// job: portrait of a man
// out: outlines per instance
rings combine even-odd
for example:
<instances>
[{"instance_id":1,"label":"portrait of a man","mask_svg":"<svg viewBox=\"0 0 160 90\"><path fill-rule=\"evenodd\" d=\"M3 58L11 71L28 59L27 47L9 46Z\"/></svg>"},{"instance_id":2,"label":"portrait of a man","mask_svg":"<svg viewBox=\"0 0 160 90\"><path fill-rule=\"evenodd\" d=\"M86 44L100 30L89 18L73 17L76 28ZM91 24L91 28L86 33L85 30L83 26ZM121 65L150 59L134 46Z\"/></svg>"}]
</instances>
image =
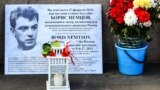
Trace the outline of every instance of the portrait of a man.
<instances>
[{"instance_id":1,"label":"portrait of a man","mask_svg":"<svg viewBox=\"0 0 160 90\"><path fill-rule=\"evenodd\" d=\"M28 50L33 49L36 45L37 35L38 31L38 27L39 15L35 9L31 7L19 7L15 9L16 10L11 11L10 18L10 23L11 27L10 29L14 37L15 37L18 44L17 48L21 50Z\"/></svg>"}]
</instances>

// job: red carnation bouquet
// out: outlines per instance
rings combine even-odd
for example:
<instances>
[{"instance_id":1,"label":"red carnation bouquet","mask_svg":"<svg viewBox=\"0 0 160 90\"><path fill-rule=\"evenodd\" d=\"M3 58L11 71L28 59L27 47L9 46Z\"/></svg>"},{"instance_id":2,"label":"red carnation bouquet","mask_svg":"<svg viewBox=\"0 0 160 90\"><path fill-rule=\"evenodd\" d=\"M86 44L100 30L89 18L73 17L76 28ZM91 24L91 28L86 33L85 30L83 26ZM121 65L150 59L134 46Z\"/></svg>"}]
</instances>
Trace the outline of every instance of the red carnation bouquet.
<instances>
[{"instance_id":1,"label":"red carnation bouquet","mask_svg":"<svg viewBox=\"0 0 160 90\"><path fill-rule=\"evenodd\" d=\"M110 2L109 6L110 6L109 10L107 14L110 20L111 28L111 32L116 35L120 37L138 37L144 40L148 40L147 41L151 40L150 32L152 28L156 22L160 22L160 3L156 0L110 0Z\"/></svg>"}]
</instances>

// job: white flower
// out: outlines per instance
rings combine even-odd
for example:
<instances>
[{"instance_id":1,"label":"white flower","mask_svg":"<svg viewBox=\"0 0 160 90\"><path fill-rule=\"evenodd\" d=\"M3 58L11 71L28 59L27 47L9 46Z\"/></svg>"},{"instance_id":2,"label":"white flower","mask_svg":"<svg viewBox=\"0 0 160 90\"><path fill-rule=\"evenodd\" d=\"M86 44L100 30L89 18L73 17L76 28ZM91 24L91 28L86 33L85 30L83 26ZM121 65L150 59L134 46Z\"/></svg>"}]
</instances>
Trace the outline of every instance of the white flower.
<instances>
[{"instance_id":1,"label":"white flower","mask_svg":"<svg viewBox=\"0 0 160 90\"><path fill-rule=\"evenodd\" d=\"M160 14L159 13L158 18L160 18Z\"/></svg>"},{"instance_id":2,"label":"white flower","mask_svg":"<svg viewBox=\"0 0 160 90\"><path fill-rule=\"evenodd\" d=\"M149 21L143 23L143 24L145 27L149 27L153 24L152 23L149 19Z\"/></svg>"},{"instance_id":3,"label":"white flower","mask_svg":"<svg viewBox=\"0 0 160 90\"><path fill-rule=\"evenodd\" d=\"M125 24L129 26L132 26L136 24L138 19L136 15L137 14L135 14L133 9L129 9L127 12L126 14L125 12L124 20Z\"/></svg>"},{"instance_id":4,"label":"white flower","mask_svg":"<svg viewBox=\"0 0 160 90\"><path fill-rule=\"evenodd\" d=\"M151 5L154 9L157 5L158 4L154 1L156 0L150 0L151 4Z\"/></svg>"},{"instance_id":5,"label":"white flower","mask_svg":"<svg viewBox=\"0 0 160 90\"><path fill-rule=\"evenodd\" d=\"M140 23L138 24L141 28L145 27L143 25L143 23Z\"/></svg>"}]
</instances>

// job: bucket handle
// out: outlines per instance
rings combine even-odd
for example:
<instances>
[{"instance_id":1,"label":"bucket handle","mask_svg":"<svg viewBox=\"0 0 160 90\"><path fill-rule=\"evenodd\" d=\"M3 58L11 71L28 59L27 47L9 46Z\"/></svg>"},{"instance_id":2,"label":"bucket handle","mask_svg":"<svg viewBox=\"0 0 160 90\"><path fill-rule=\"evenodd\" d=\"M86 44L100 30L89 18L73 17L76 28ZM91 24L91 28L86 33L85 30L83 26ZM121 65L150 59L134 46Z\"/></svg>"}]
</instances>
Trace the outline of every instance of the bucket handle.
<instances>
[{"instance_id":1,"label":"bucket handle","mask_svg":"<svg viewBox=\"0 0 160 90\"><path fill-rule=\"evenodd\" d=\"M145 59L142 61L138 60L134 58L125 50L124 51L130 59L137 63L141 64L145 63L146 59L146 55L145 54Z\"/></svg>"}]
</instances>

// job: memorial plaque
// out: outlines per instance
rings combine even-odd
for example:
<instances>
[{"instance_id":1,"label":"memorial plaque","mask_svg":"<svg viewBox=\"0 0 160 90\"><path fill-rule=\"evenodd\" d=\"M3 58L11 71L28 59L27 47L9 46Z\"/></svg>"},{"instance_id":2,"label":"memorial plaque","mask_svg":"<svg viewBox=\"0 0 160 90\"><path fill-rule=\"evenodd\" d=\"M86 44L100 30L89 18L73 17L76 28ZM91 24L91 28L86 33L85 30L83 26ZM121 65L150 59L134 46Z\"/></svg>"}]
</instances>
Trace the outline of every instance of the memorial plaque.
<instances>
[{"instance_id":1,"label":"memorial plaque","mask_svg":"<svg viewBox=\"0 0 160 90\"><path fill-rule=\"evenodd\" d=\"M9 5L5 5L5 74L47 74L47 60L41 55L42 47L44 43L56 40L63 42L69 41L69 46L75 65L69 62L69 74L102 74L102 36L102 24L101 13L102 13L100 4L17 4L15 5L11 4Z\"/></svg>"}]
</instances>

